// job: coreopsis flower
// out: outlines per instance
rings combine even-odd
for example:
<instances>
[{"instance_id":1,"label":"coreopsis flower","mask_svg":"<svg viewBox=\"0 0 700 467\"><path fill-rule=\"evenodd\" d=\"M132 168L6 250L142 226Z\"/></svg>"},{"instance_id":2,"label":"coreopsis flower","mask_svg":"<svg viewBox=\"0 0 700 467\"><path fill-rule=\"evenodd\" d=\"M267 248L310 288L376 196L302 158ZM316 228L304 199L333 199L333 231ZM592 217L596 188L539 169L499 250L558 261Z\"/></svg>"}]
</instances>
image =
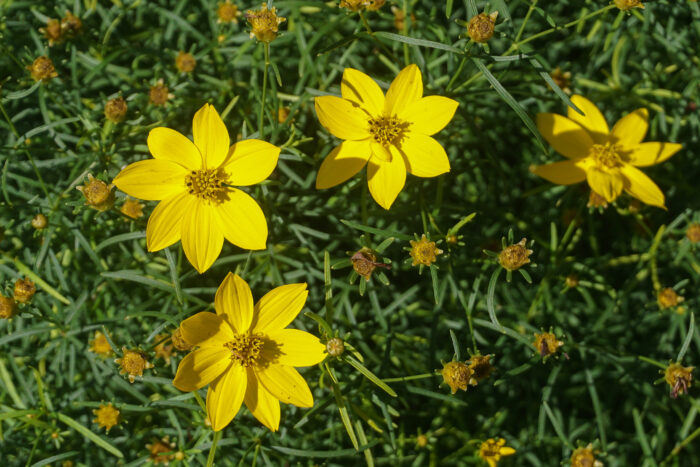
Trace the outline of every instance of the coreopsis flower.
<instances>
[{"instance_id":1,"label":"coreopsis flower","mask_svg":"<svg viewBox=\"0 0 700 467\"><path fill-rule=\"evenodd\" d=\"M32 77L35 81L47 81L59 75L55 71L54 65L50 58L43 56L39 56L34 60L32 64L25 68L29 70Z\"/></svg>"},{"instance_id":2,"label":"coreopsis flower","mask_svg":"<svg viewBox=\"0 0 700 467\"><path fill-rule=\"evenodd\" d=\"M89 350L94 353L104 357L112 354L112 349L106 336L100 331L96 331L93 339L90 343Z\"/></svg>"},{"instance_id":3,"label":"coreopsis flower","mask_svg":"<svg viewBox=\"0 0 700 467\"><path fill-rule=\"evenodd\" d=\"M62 33L61 24L58 19L51 18L47 22L46 27L38 29L45 37L48 41L49 48L55 44L59 43L63 40Z\"/></svg>"},{"instance_id":4,"label":"coreopsis flower","mask_svg":"<svg viewBox=\"0 0 700 467\"><path fill-rule=\"evenodd\" d=\"M541 333L534 333L535 338L533 345L540 355L541 357L546 358L556 353L559 347L563 346L564 342L557 339L556 335L550 332L545 332Z\"/></svg>"},{"instance_id":5,"label":"coreopsis flower","mask_svg":"<svg viewBox=\"0 0 700 467\"><path fill-rule=\"evenodd\" d=\"M154 465L159 464L168 465L170 461L175 460L175 453L171 454L167 454L175 451L176 444L170 441L169 436L166 436L160 439L153 439L151 443L146 445L146 447L149 451L149 459Z\"/></svg>"},{"instance_id":6,"label":"coreopsis flower","mask_svg":"<svg viewBox=\"0 0 700 467\"><path fill-rule=\"evenodd\" d=\"M700 242L700 223L693 223L688 226L685 234L687 239L692 243L696 243Z\"/></svg>"},{"instance_id":7,"label":"coreopsis flower","mask_svg":"<svg viewBox=\"0 0 700 467\"><path fill-rule=\"evenodd\" d=\"M506 247L499 253L498 258L499 264L508 271L515 271L526 264L530 263L529 257L534 251L526 248L526 238L522 238L520 242Z\"/></svg>"},{"instance_id":8,"label":"coreopsis flower","mask_svg":"<svg viewBox=\"0 0 700 467\"><path fill-rule=\"evenodd\" d=\"M440 371L444 382L450 387L452 395L456 393L458 389L466 391L467 389L473 374L473 370L469 366L462 362L456 361L451 361L443 365L443 369Z\"/></svg>"},{"instance_id":9,"label":"coreopsis flower","mask_svg":"<svg viewBox=\"0 0 700 467\"><path fill-rule=\"evenodd\" d=\"M580 447L573 451L572 455L570 459L570 467L602 467L603 465L600 461L596 460L594 451L590 442L586 447Z\"/></svg>"},{"instance_id":10,"label":"coreopsis flower","mask_svg":"<svg viewBox=\"0 0 700 467\"><path fill-rule=\"evenodd\" d=\"M370 0L340 0L339 4L339 8L344 8L354 12L357 12L366 8L370 4Z\"/></svg>"},{"instance_id":11,"label":"coreopsis flower","mask_svg":"<svg viewBox=\"0 0 700 467\"><path fill-rule=\"evenodd\" d=\"M165 85L163 79L159 79L156 83L156 85L150 87L149 92L149 102L154 105L159 106L165 106L169 100L175 96L169 92L169 88Z\"/></svg>"},{"instance_id":12,"label":"coreopsis flower","mask_svg":"<svg viewBox=\"0 0 700 467\"><path fill-rule=\"evenodd\" d=\"M383 7L386 1L387 0L369 0L369 2L365 7L366 10L371 11L377 11Z\"/></svg>"},{"instance_id":13,"label":"coreopsis flower","mask_svg":"<svg viewBox=\"0 0 700 467\"><path fill-rule=\"evenodd\" d=\"M471 18L467 26L467 35L474 41L480 43L486 43L493 37L495 30L495 23L498 15L498 11L495 11L489 14L481 13L476 15Z\"/></svg>"},{"instance_id":14,"label":"coreopsis flower","mask_svg":"<svg viewBox=\"0 0 700 467\"><path fill-rule=\"evenodd\" d=\"M48 221L47 217L43 214L42 213L38 213L32 218L31 223L32 227L37 230L41 230L45 229L48 225Z\"/></svg>"},{"instance_id":15,"label":"coreopsis flower","mask_svg":"<svg viewBox=\"0 0 700 467\"><path fill-rule=\"evenodd\" d=\"M85 199L85 204L101 212L108 210L114 205L115 195L113 190L114 186L113 184L107 184L104 182L93 177L92 174L88 174L88 182L84 185L75 187L77 190L81 191Z\"/></svg>"},{"instance_id":16,"label":"coreopsis flower","mask_svg":"<svg viewBox=\"0 0 700 467\"><path fill-rule=\"evenodd\" d=\"M476 385L483 380L487 379L495 369L490 361L491 355L478 355L472 355L469 360L469 367L472 371L472 375L469 382L472 385Z\"/></svg>"},{"instance_id":17,"label":"coreopsis flower","mask_svg":"<svg viewBox=\"0 0 700 467\"><path fill-rule=\"evenodd\" d=\"M120 96L116 98L108 100L105 105L104 114L106 118L114 123L119 123L125 119L128 108L127 104L124 98Z\"/></svg>"},{"instance_id":18,"label":"coreopsis flower","mask_svg":"<svg viewBox=\"0 0 700 467\"><path fill-rule=\"evenodd\" d=\"M93 414L97 417L92 421L98 424L100 428L105 428L107 434L111 428L115 426L119 423L120 416L120 412L117 408L113 407L111 402L107 404L100 404L99 408L93 410Z\"/></svg>"},{"instance_id":19,"label":"coreopsis flower","mask_svg":"<svg viewBox=\"0 0 700 467\"><path fill-rule=\"evenodd\" d=\"M122 358L115 359L115 363L120 364L120 374L128 374L129 383L134 383L136 376L143 376L144 370L152 368L154 365L148 361L145 353L137 349L131 350L124 347L122 349Z\"/></svg>"},{"instance_id":20,"label":"coreopsis flower","mask_svg":"<svg viewBox=\"0 0 700 467\"><path fill-rule=\"evenodd\" d=\"M188 52L180 51L176 57L175 61L175 65L178 70L182 73L190 73L195 69L196 65L196 60L194 56Z\"/></svg>"},{"instance_id":21,"label":"coreopsis flower","mask_svg":"<svg viewBox=\"0 0 700 467\"><path fill-rule=\"evenodd\" d=\"M120 212L126 216L131 219L136 220L143 216L143 211L144 205L136 200L128 198L120 208Z\"/></svg>"},{"instance_id":22,"label":"coreopsis flower","mask_svg":"<svg viewBox=\"0 0 700 467\"><path fill-rule=\"evenodd\" d=\"M479 450L479 456L489 464L489 467L496 467L502 457L513 455L516 451L511 447L505 446L506 442L503 438L499 438L497 441L491 438L481 443Z\"/></svg>"},{"instance_id":23,"label":"coreopsis flower","mask_svg":"<svg viewBox=\"0 0 700 467\"><path fill-rule=\"evenodd\" d=\"M613 0L616 7L623 11L631 10L633 8L644 8L644 5L641 0Z\"/></svg>"},{"instance_id":24,"label":"coreopsis flower","mask_svg":"<svg viewBox=\"0 0 700 467\"><path fill-rule=\"evenodd\" d=\"M179 132L163 127L155 128L149 133L147 144L154 158L133 163L122 170L113 181L119 189L136 198L161 201L151 214L146 228L148 250L152 252L161 250L181 240L184 251L191 264L201 273L207 270L220 254L224 239L244 249L259 250L265 248L268 230L263 212L254 199L234 186L247 186L259 183L268 177L277 164L280 148L259 140L244 140L230 146L229 133L219 115L212 105L206 104L194 115L193 126L194 143Z\"/></svg>"},{"instance_id":25,"label":"coreopsis flower","mask_svg":"<svg viewBox=\"0 0 700 467\"><path fill-rule=\"evenodd\" d=\"M661 309L671 308L677 306L684 301L684 297L678 295L674 289L669 287L667 287L660 290L657 295L657 301Z\"/></svg>"},{"instance_id":26,"label":"coreopsis flower","mask_svg":"<svg viewBox=\"0 0 700 467\"><path fill-rule=\"evenodd\" d=\"M230 0L226 0L226 2L218 4L217 11L217 23L237 23L239 17L241 13L236 5L230 2Z\"/></svg>"},{"instance_id":27,"label":"coreopsis flower","mask_svg":"<svg viewBox=\"0 0 700 467\"><path fill-rule=\"evenodd\" d=\"M664 373L664 379L671 388L671 392L670 394L673 399L677 398L679 394L688 394L688 390L691 386L693 367L684 367L679 363L670 363Z\"/></svg>"},{"instance_id":28,"label":"coreopsis flower","mask_svg":"<svg viewBox=\"0 0 700 467\"><path fill-rule=\"evenodd\" d=\"M215 298L215 313L200 312L181 323L182 336L189 344L198 347L180 361L173 385L183 391L195 391L209 384L206 403L208 417L214 430L220 431L231 422L243 402L257 419L270 430L277 431L280 420L280 401L302 407L313 407L313 397L305 380L294 367L315 365L326 357L325 348L318 338L301 330L286 328L302 310L308 294L306 283L286 285L273 289L254 305L251 291L248 285L240 276L229 273L218 289Z\"/></svg>"},{"instance_id":29,"label":"coreopsis flower","mask_svg":"<svg viewBox=\"0 0 700 467\"><path fill-rule=\"evenodd\" d=\"M369 190L376 202L385 209L389 209L404 186L407 172L419 177L433 177L450 171L450 164L444 148L431 136L443 129L452 118L459 104L455 100L440 96L423 97L422 71L413 64L403 69L392 82L386 96L371 78L358 70L346 67L341 84L342 98L331 96L315 97L315 109L321 124L336 137L345 140L324 159L316 178L316 189L331 188L351 178L366 165Z\"/></svg>"},{"instance_id":30,"label":"coreopsis flower","mask_svg":"<svg viewBox=\"0 0 700 467\"><path fill-rule=\"evenodd\" d=\"M603 209L607 208L608 204L605 198L594 191L590 189L589 198L587 203L587 207L597 209Z\"/></svg>"},{"instance_id":31,"label":"coreopsis flower","mask_svg":"<svg viewBox=\"0 0 700 467\"><path fill-rule=\"evenodd\" d=\"M29 303L36 292L36 287L34 283L29 278L15 280L13 295L14 300L18 303L26 304Z\"/></svg>"},{"instance_id":32,"label":"coreopsis flower","mask_svg":"<svg viewBox=\"0 0 700 467\"><path fill-rule=\"evenodd\" d=\"M279 25L287 19L278 16L275 7L268 9L267 3L263 3L261 9L257 10L247 10L246 15L247 20L251 27L250 38L256 37L258 41L268 43L277 38Z\"/></svg>"},{"instance_id":33,"label":"coreopsis flower","mask_svg":"<svg viewBox=\"0 0 700 467\"><path fill-rule=\"evenodd\" d=\"M579 95L573 95L571 101L586 114L582 115L568 107L568 117L551 113L537 114L537 127L542 135L554 149L570 160L530 167L532 172L556 184L567 185L578 183L586 180L592 191L603 197L608 202L612 202L624 191L647 204L664 208L664 195L653 181L637 168L657 164L669 158L682 148L681 144L656 142L643 142L648 126L648 112L643 107L621 118L610 131L603 115L591 101Z\"/></svg>"},{"instance_id":34,"label":"coreopsis flower","mask_svg":"<svg viewBox=\"0 0 700 467\"><path fill-rule=\"evenodd\" d=\"M18 313L18 308L16 302L12 299L1 294L0 295L0 319L9 319L14 317Z\"/></svg>"},{"instance_id":35,"label":"coreopsis flower","mask_svg":"<svg viewBox=\"0 0 700 467\"><path fill-rule=\"evenodd\" d=\"M411 239L409 242L411 246L410 255L412 258L412 266L421 265L429 266L436 261L437 255L443 254L443 250L436 247L436 243L428 240L425 234L422 234L421 239L417 241Z\"/></svg>"}]
</instances>

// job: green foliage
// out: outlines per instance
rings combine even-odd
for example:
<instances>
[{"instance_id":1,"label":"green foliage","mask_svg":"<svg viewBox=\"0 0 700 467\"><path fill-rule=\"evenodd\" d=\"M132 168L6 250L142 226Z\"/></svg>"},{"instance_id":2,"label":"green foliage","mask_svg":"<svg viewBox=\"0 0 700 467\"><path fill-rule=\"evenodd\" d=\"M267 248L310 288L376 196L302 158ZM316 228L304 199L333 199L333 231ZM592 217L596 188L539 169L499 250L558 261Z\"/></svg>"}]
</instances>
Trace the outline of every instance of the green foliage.
<instances>
[{"instance_id":1,"label":"green foliage","mask_svg":"<svg viewBox=\"0 0 700 467\"><path fill-rule=\"evenodd\" d=\"M661 373L678 355L686 366L697 365L700 334L694 322L700 273L698 246L684 236L689 224L700 221L698 199L700 118L698 113L700 17L698 2L653 0L625 14L603 0L493 1L488 8L499 11L495 37L485 46L469 43L463 25L485 2L390 0L380 11L352 14L330 2L286 0L273 3L287 20L270 46L270 76L262 114L265 139L283 148L278 166L269 180L248 190L263 207L270 231L267 250L247 252L227 243L217 263L201 276L189 265L178 244L155 254L145 250L145 227L155 202L145 202L145 216L133 222L118 212L126 196L118 192L116 208L98 214L76 189L91 174L109 183L124 165L150 157L145 141L149 130L162 125L188 134L195 111L208 101L219 110L233 138L258 137L265 64L264 46L250 39L243 15L237 24L217 24L217 0L7 1L0 2L0 228L0 287L8 297L17 278L32 278L39 291L18 317L0 322L0 456L6 465L140 465L149 459L147 444L167 436L184 455L183 465L203 465L211 453L217 465L357 465L478 465L479 441L501 437L518 451L501 465L555 466L567 462L574 448L592 443L605 465L690 465L700 456L697 388L673 400ZM171 385L182 351L166 362L153 353L158 340L195 312L213 309L214 292L229 270L244 276L257 299L275 285L308 281L310 297L295 326L327 339L337 335L346 341L346 354L302 371L315 396L312 410L283 405L280 432L270 433L244 407L218 440L206 425L200 394L182 393ZM318 192L313 185L320 162L338 143L316 120L313 97L338 93L343 68L358 68L385 86L409 62L421 67L427 95L447 95L461 104L453 121L435 136L450 156L451 172L431 180L410 176L390 212L370 198L363 173L336 188ZM640 106L651 110L647 141L678 141L685 149L664 164L644 169L666 194L668 210L640 206L625 196L603 211L586 208L587 188L554 186L528 173L528 166L558 160L532 123L537 112L563 113L570 97L548 75L556 66L572 73L571 89L598 104L610 123ZM461 352L462 361L475 352L494 355L495 374L467 391L452 395L436 370ZM348 283L348 270L334 270L363 245L379 245L393 268L359 285ZM500 239L513 229L515 238L534 240L532 262L507 282L489 251L501 251ZM424 232L444 251L426 275L406 262L408 241ZM123 346L142 349L156 366L131 385L113 361ZM70 10L82 20L82 33L49 47L39 29ZM544 363L531 342L540 330L553 331L566 345ZM121 411L121 423L106 433L93 422L93 408L110 401ZM59 77L36 84L25 67L42 54L52 59ZM103 117L107 99L122 95L129 105L125 122L111 123ZM655 294L666 286L686 297L680 308L660 310ZM103 359L88 349L96 331L107 333L116 356ZM174 96L164 107L149 104L148 91L160 78ZM192 74L179 73L173 64L180 50L192 52L198 62ZM403 29L396 30L390 6L407 13ZM38 212L48 216L48 227L35 231L30 221ZM278 108L288 107L289 118L278 122ZM416 444L425 433L427 446Z\"/></svg>"}]
</instances>

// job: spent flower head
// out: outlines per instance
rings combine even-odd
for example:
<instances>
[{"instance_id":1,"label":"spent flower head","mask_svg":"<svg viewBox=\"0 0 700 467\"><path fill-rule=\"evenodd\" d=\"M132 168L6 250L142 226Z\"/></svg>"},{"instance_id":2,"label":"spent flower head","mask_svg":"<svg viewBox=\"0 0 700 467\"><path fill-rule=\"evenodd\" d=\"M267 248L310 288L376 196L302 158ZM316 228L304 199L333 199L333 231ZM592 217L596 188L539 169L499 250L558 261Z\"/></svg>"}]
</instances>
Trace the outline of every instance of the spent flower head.
<instances>
[{"instance_id":1,"label":"spent flower head","mask_svg":"<svg viewBox=\"0 0 700 467\"><path fill-rule=\"evenodd\" d=\"M258 41L268 43L277 38L279 25L287 19L278 16L274 7L268 9L267 3L263 3L259 10L248 10L246 13L247 20L251 27L250 38L256 37Z\"/></svg>"},{"instance_id":2,"label":"spent flower head","mask_svg":"<svg viewBox=\"0 0 700 467\"><path fill-rule=\"evenodd\" d=\"M135 199L127 198L121 207L120 212L130 219L136 220L143 216L143 211L144 205Z\"/></svg>"},{"instance_id":3,"label":"spent flower head","mask_svg":"<svg viewBox=\"0 0 700 467\"><path fill-rule=\"evenodd\" d=\"M75 37L81 33L83 26L82 22L80 18L74 15L70 11L66 11L65 15L61 20L61 30L63 35L67 38L71 38Z\"/></svg>"},{"instance_id":4,"label":"spent flower head","mask_svg":"<svg viewBox=\"0 0 700 467\"><path fill-rule=\"evenodd\" d=\"M226 0L226 2L218 4L217 11L217 23L238 23L238 17L242 14L239 10L237 5L233 4L230 0Z\"/></svg>"},{"instance_id":5,"label":"spent flower head","mask_svg":"<svg viewBox=\"0 0 700 467\"><path fill-rule=\"evenodd\" d=\"M529 257L534 251L526 248L527 238L522 238L518 243L507 246L498 254L498 261L501 266L508 271L514 271L531 262L530 261Z\"/></svg>"},{"instance_id":6,"label":"spent flower head","mask_svg":"<svg viewBox=\"0 0 700 467\"><path fill-rule=\"evenodd\" d=\"M337 337L333 337L326 342L326 350L331 357L340 357L345 351L345 345L343 339Z\"/></svg>"},{"instance_id":7,"label":"spent flower head","mask_svg":"<svg viewBox=\"0 0 700 467\"><path fill-rule=\"evenodd\" d=\"M0 319L9 319L14 317L18 312L18 308L16 302L12 299L1 294L0 295Z\"/></svg>"},{"instance_id":8,"label":"spent flower head","mask_svg":"<svg viewBox=\"0 0 700 467\"><path fill-rule=\"evenodd\" d=\"M36 291L36 287L34 283L29 278L15 280L14 288L14 292L13 296L14 300L18 303L27 304L30 302Z\"/></svg>"},{"instance_id":9,"label":"spent flower head","mask_svg":"<svg viewBox=\"0 0 700 467\"><path fill-rule=\"evenodd\" d=\"M89 346L89 350L94 353L103 357L108 356L112 354L112 349L106 336L100 331L96 331L93 340L90 341Z\"/></svg>"},{"instance_id":10,"label":"spent flower head","mask_svg":"<svg viewBox=\"0 0 700 467\"><path fill-rule=\"evenodd\" d=\"M360 11L366 8L370 4L370 0L340 0L339 4L339 8L344 8L354 12Z\"/></svg>"},{"instance_id":11,"label":"spent flower head","mask_svg":"<svg viewBox=\"0 0 700 467\"><path fill-rule=\"evenodd\" d=\"M194 56L189 52L179 51L178 55L176 56L175 63L176 68L182 73L190 73L195 69L196 65L196 60Z\"/></svg>"},{"instance_id":12,"label":"spent flower head","mask_svg":"<svg viewBox=\"0 0 700 467\"><path fill-rule=\"evenodd\" d=\"M555 334L550 332L534 333L535 338L533 342L533 345L541 357L545 359L550 356L555 354L557 352L558 348L564 345L563 341L558 340Z\"/></svg>"},{"instance_id":13,"label":"spent flower head","mask_svg":"<svg viewBox=\"0 0 700 467\"><path fill-rule=\"evenodd\" d=\"M505 445L506 443L505 439L501 438L497 440L491 438L481 443L479 450L479 456L488 463L489 467L496 467L501 458L505 456L509 456L514 454L516 450Z\"/></svg>"},{"instance_id":14,"label":"spent flower head","mask_svg":"<svg viewBox=\"0 0 700 467\"><path fill-rule=\"evenodd\" d=\"M150 87L149 92L149 102L154 105L159 106L165 106L170 99L174 98L173 94L169 92L169 88L165 85L162 78L157 81L155 85Z\"/></svg>"},{"instance_id":15,"label":"spent flower head","mask_svg":"<svg viewBox=\"0 0 700 467\"><path fill-rule=\"evenodd\" d=\"M633 8L644 8L644 5L641 0L613 0L616 7L623 11L627 11Z\"/></svg>"},{"instance_id":16,"label":"spent flower head","mask_svg":"<svg viewBox=\"0 0 700 467\"><path fill-rule=\"evenodd\" d=\"M492 356L490 355L483 355L477 354L471 356L469 360L469 369L472 370L472 375L470 381L470 385L476 385L483 380L487 379L496 368L491 364L490 360Z\"/></svg>"},{"instance_id":17,"label":"spent flower head","mask_svg":"<svg viewBox=\"0 0 700 467\"><path fill-rule=\"evenodd\" d=\"M102 181L93 177L92 174L88 174L88 182L84 185L76 187L83 195L85 199L85 204L101 212L111 209L114 204L115 198L115 194L113 190L114 186L113 184L109 184L109 185Z\"/></svg>"},{"instance_id":18,"label":"spent flower head","mask_svg":"<svg viewBox=\"0 0 700 467\"><path fill-rule=\"evenodd\" d=\"M421 239L416 241L414 240L410 240L411 249L409 254L412 258L412 266L420 265L429 266L436 261L437 256L443 253L443 250L437 248L436 243L428 240L425 234L422 234Z\"/></svg>"},{"instance_id":19,"label":"spent flower head","mask_svg":"<svg viewBox=\"0 0 700 467\"><path fill-rule=\"evenodd\" d=\"M154 465L161 464L168 465L171 461L175 460L176 453L174 453L176 446L175 442L170 442L169 436L166 436L160 439L153 439L151 443L146 445L146 447L149 451L149 459Z\"/></svg>"},{"instance_id":20,"label":"spent flower head","mask_svg":"<svg viewBox=\"0 0 700 467\"><path fill-rule=\"evenodd\" d=\"M114 123L118 123L124 120L126 116L128 108L126 101L123 97L120 96L115 98L108 100L105 105L104 112L105 117L109 120Z\"/></svg>"},{"instance_id":21,"label":"spent flower head","mask_svg":"<svg viewBox=\"0 0 700 467\"><path fill-rule=\"evenodd\" d=\"M676 291L673 288L667 287L658 291L657 297L657 301L661 309L665 309L675 307L684 301L684 297L678 295Z\"/></svg>"},{"instance_id":22,"label":"spent flower head","mask_svg":"<svg viewBox=\"0 0 700 467\"><path fill-rule=\"evenodd\" d=\"M471 380L474 372L467 364L457 361L451 361L443 365L441 372L444 381L450 388L453 395L459 390L466 391Z\"/></svg>"},{"instance_id":23,"label":"spent flower head","mask_svg":"<svg viewBox=\"0 0 700 467\"><path fill-rule=\"evenodd\" d=\"M570 88L571 82L571 78L572 74L568 71L564 72L560 67L556 67L550 74L550 76L556 85L565 93L569 95L572 93Z\"/></svg>"},{"instance_id":24,"label":"spent flower head","mask_svg":"<svg viewBox=\"0 0 700 467\"><path fill-rule=\"evenodd\" d=\"M171 341L173 345L177 350L184 351L188 351L192 350L193 346L188 343L188 342L184 340L180 326L172 332L171 337Z\"/></svg>"},{"instance_id":25,"label":"spent flower head","mask_svg":"<svg viewBox=\"0 0 700 467\"><path fill-rule=\"evenodd\" d=\"M63 38L61 26L61 23L58 19L52 18L48 20L46 26L43 28L38 29L44 36L48 41L49 48L55 44L62 42Z\"/></svg>"},{"instance_id":26,"label":"spent flower head","mask_svg":"<svg viewBox=\"0 0 700 467\"><path fill-rule=\"evenodd\" d=\"M467 35L474 41L480 43L486 43L493 37L495 30L495 24L498 14L497 10L487 15L488 14L482 12L472 17L469 21L467 27Z\"/></svg>"},{"instance_id":27,"label":"spent flower head","mask_svg":"<svg viewBox=\"0 0 700 467\"><path fill-rule=\"evenodd\" d=\"M55 70L54 65L51 59L45 56L39 56L34 60L32 64L25 68L29 70L32 77L35 81L47 81L58 76L57 72Z\"/></svg>"},{"instance_id":28,"label":"spent flower head","mask_svg":"<svg viewBox=\"0 0 700 467\"><path fill-rule=\"evenodd\" d=\"M688 394L688 391L691 386L693 367L684 367L678 362L676 363L670 363L665 370L664 375L665 382L672 388L670 394L672 398L676 399L679 395Z\"/></svg>"},{"instance_id":29,"label":"spent flower head","mask_svg":"<svg viewBox=\"0 0 700 467\"><path fill-rule=\"evenodd\" d=\"M132 350L122 347L122 357L114 360L120 367L120 374L128 374L129 383L134 383L136 376L143 376L144 370L153 368L153 364L148 361L145 353L138 349L134 349Z\"/></svg>"},{"instance_id":30,"label":"spent flower head","mask_svg":"<svg viewBox=\"0 0 700 467\"><path fill-rule=\"evenodd\" d=\"M687 228L685 234L687 239L692 243L696 243L700 242L700 223L691 223Z\"/></svg>"},{"instance_id":31,"label":"spent flower head","mask_svg":"<svg viewBox=\"0 0 700 467\"><path fill-rule=\"evenodd\" d=\"M596 459L594 451L591 442L587 446L583 447L579 447L575 450L573 452L570 458L570 467L601 467L604 465Z\"/></svg>"},{"instance_id":32,"label":"spent flower head","mask_svg":"<svg viewBox=\"0 0 700 467\"><path fill-rule=\"evenodd\" d=\"M92 421L98 424L100 428L105 428L107 434L110 430L110 429L118 424L120 420L120 411L116 408L115 408L110 401L108 404L100 404L99 408L93 410L93 414L97 417Z\"/></svg>"},{"instance_id":33,"label":"spent flower head","mask_svg":"<svg viewBox=\"0 0 700 467\"><path fill-rule=\"evenodd\" d=\"M33 228L37 230L41 230L45 229L48 225L48 221L47 217L43 214L41 213L37 213L31 220L31 224Z\"/></svg>"},{"instance_id":34,"label":"spent flower head","mask_svg":"<svg viewBox=\"0 0 700 467\"><path fill-rule=\"evenodd\" d=\"M154 348L155 358L162 358L168 366L170 364L170 360L173 353L176 353L173 345L170 339L170 335L164 334L158 334L155 338L155 342L159 342Z\"/></svg>"}]
</instances>

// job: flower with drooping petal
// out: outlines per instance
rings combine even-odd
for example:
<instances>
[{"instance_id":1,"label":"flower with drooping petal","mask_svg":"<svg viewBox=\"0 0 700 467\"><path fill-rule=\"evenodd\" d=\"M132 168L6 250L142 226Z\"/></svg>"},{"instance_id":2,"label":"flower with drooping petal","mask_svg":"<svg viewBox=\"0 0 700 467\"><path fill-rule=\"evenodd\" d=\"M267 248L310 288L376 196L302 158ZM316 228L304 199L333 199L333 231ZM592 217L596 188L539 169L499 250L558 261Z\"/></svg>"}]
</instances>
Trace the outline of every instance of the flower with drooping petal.
<instances>
[{"instance_id":1,"label":"flower with drooping petal","mask_svg":"<svg viewBox=\"0 0 700 467\"><path fill-rule=\"evenodd\" d=\"M119 189L136 198L161 201L151 214L146 228L148 250L152 252L161 250L181 240L184 251L191 264L201 273L207 270L217 258L222 248L224 239L244 249L256 250L265 249L268 230L263 212L254 199L234 186L247 186L259 183L269 176L277 164L280 148L266 142L254 139L241 141L230 146L229 134L217 111L207 103L194 115L193 126L194 142L178 132L161 126L150 131L147 142L149 149L154 158L133 163L122 170L113 181Z\"/></svg>"},{"instance_id":2,"label":"flower with drooping petal","mask_svg":"<svg viewBox=\"0 0 700 467\"><path fill-rule=\"evenodd\" d=\"M599 109L589 100L579 95L575 95L570 99L585 115L580 114L572 108L568 107L568 117L551 113L537 114L537 125L540 132L553 148L569 160L531 167L532 172L556 184L569 185L587 180L591 190L603 197L608 202L613 202L623 191L649 205L665 208L665 196L655 183L636 167L645 167L663 162L682 148L681 144L657 142L642 142L648 129L648 111L644 108L637 109L619 120L611 130Z\"/></svg>"},{"instance_id":3,"label":"flower with drooping petal","mask_svg":"<svg viewBox=\"0 0 700 467\"><path fill-rule=\"evenodd\" d=\"M219 432L231 422L243 402L254 416L271 431L278 431L280 419L280 401L302 407L313 407L313 397L305 380L294 367L315 365L326 357L325 347L318 338L304 331L287 328L304 306L308 293L305 283L285 285L272 290L254 304L250 287L240 276L229 273L218 289L215 298L215 313L201 312L183 321L180 326L183 338L191 345L199 346L180 362L173 384L182 391L195 391L209 384L206 401L207 413L213 429Z\"/></svg>"},{"instance_id":4,"label":"flower with drooping petal","mask_svg":"<svg viewBox=\"0 0 700 467\"><path fill-rule=\"evenodd\" d=\"M331 133L344 141L323 160L316 179L316 189L331 188L351 178L366 165L369 190L375 201L385 209L389 209L404 186L407 172L419 177L434 177L450 171L450 164L444 148L431 136L443 129L452 118L458 106L457 101L441 96L423 96L423 86L421 70L413 64L403 69L392 82L385 97L378 84L365 74L352 68L345 68L341 84L342 98L334 96L315 97L315 109L321 124Z\"/></svg>"},{"instance_id":5,"label":"flower with drooping petal","mask_svg":"<svg viewBox=\"0 0 700 467\"><path fill-rule=\"evenodd\" d=\"M505 446L506 442L502 437L497 440L491 438L481 443L479 451L479 456L488 463L489 467L496 467L501 458L505 456L509 456L515 454L516 450L511 447Z\"/></svg>"}]
</instances>

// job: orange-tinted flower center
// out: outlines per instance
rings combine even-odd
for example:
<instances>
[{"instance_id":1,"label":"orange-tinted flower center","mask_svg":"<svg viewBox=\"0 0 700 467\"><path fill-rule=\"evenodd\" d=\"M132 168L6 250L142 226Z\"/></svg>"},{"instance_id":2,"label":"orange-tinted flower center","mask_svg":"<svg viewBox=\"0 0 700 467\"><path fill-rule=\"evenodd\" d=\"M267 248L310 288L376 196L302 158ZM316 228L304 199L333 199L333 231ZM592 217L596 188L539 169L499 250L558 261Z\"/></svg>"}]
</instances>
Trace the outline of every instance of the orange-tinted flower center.
<instances>
[{"instance_id":1,"label":"orange-tinted flower center","mask_svg":"<svg viewBox=\"0 0 700 467\"><path fill-rule=\"evenodd\" d=\"M408 123L402 121L394 116L382 116L369 119L369 131L375 142L385 146L398 144L404 136L404 132L408 127Z\"/></svg>"},{"instance_id":2,"label":"orange-tinted flower center","mask_svg":"<svg viewBox=\"0 0 700 467\"><path fill-rule=\"evenodd\" d=\"M185 182L189 193L205 200L216 202L222 202L227 189L222 185L226 182L226 174L220 169L209 169L205 170L191 171L185 178Z\"/></svg>"},{"instance_id":3,"label":"orange-tinted flower center","mask_svg":"<svg viewBox=\"0 0 700 467\"><path fill-rule=\"evenodd\" d=\"M261 335L257 334L251 335L237 335L233 340L223 345L231 351L231 359L238 362L243 366L248 367L254 364L259 358L264 341Z\"/></svg>"},{"instance_id":4,"label":"orange-tinted flower center","mask_svg":"<svg viewBox=\"0 0 700 467\"><path fill-rule=\"evenodd\" d=\"M594 144L591 149L591 155L599 167L610 168L619 167L623 162L620 156L621 151L619 145L609 143L602 144Z\"/></svg>"}]
</instances>

